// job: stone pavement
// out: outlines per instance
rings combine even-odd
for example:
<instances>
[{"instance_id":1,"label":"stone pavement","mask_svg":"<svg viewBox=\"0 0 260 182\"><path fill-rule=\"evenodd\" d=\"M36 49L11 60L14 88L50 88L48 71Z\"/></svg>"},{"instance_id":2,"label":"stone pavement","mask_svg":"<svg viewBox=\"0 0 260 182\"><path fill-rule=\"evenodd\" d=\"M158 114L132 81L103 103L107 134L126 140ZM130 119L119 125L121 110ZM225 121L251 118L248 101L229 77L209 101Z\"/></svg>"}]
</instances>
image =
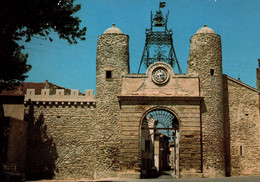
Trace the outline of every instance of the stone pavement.
<instances>
[{"instance_id":1,"label":"stone pavement","mask_svg":"<svg viewBox=\"0 0 260 182\"><path fill-rule=\"evenodd\" d=\"M147 182L151 181L162 182L170 182L174 181L179 182L260 182L260 176L250 176L244 177L246 176L240 177L232 177L214 178L209 178L191 179L171 179L167 178L170 177L166 174L167 175L161 175L160 177L151 179L111 179L91 180L83 180L85 179L77 180L48 180L30 181L31 182L91 182L95 181L100 182Z\"/></svg>"}]
</instances>

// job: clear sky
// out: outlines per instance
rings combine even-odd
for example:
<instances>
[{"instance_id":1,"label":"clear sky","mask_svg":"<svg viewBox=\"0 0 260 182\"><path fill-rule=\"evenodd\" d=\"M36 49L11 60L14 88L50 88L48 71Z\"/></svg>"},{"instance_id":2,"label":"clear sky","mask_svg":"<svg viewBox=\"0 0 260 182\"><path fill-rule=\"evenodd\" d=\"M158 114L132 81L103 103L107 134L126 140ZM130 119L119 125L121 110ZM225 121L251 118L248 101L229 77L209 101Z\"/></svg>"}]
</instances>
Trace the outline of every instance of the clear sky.
<instances>
[{"instance_id":1,"label":"clear sky","mask_svg":"<svg viewBox=\"0 0 260 182\"><path fill-rule=\"evenodd\" d=\"M96 49L98 36L101 34L114 23L124 33L129 35L130 39L130 73L137 73L145 41L145 29L150 27L150 13L158 10L159 0L76 0L76 3L82 5L82 9L76 14L82 21L81 25L87 27L86 41L79 42L77 45L70 45L66 41L58 39L55 33L50 34L54 37L54 42L50 42L41 38L37 37L30 42L25 44L25 52L29 53L28 63L32 65L32 70L26 75L30 76L24 81L29 82L43 82L46 80L55 84L72 89L79 89L83 92L87 89L95 89L95 75ZM186 73L187 67L187 60L189 55L190 37L200 28L205 24L222 37L223 73L228 75L236 79L240 77L243 82L251 86L256 87L256 69L258 65L257 59L260 58L260 0L165 0L167 6L162 9L164 15L169 9L170 13L168 23L168 28L173 30L173 38L175 51L183 72Z\"/></svg>"}]
</instances>

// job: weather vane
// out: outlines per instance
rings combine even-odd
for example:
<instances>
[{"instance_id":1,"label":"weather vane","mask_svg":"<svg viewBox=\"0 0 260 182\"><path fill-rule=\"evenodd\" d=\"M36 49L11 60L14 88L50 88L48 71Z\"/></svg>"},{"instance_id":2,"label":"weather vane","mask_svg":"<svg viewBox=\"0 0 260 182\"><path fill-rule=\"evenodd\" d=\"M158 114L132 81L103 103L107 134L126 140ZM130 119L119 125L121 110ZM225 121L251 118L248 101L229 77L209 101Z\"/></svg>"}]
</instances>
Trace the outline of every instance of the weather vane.
<instances>
[{"instance_id":1,"label":"weather vane","mask_svg":"<svg viewBox=\"0 0 260 182\"><path fill-rule=\"evenodd\" d=\"M166 2L159 2L159 10L157 10L154 16L151 11L151 28L146 30L145 35L146 33L146 39L144 48L138 71L139 74L140 70L140 69L143 64L147 69L152 63L154 63L159 61L164 62L166 62L172 66L173 67L174 67L176 63L179 73L183 73L182 72L177 59L173 45L172 33L173 35L171 28L169 31L167 28L167 23L169 14L169 10L165 17L164 17L160 9L166 7Z\"/></svg>"},{"instance_id":2,"label":"weather vane","mask_svg":"<svg viewBox=\"0 0 260 182\"><path fill-rule=\"evenodd\" d=\"M161 2L160 0L159 5L159 11L160 9L160 8L164 8L166 6L166 2Z\"/></svg>"}]
</instances>

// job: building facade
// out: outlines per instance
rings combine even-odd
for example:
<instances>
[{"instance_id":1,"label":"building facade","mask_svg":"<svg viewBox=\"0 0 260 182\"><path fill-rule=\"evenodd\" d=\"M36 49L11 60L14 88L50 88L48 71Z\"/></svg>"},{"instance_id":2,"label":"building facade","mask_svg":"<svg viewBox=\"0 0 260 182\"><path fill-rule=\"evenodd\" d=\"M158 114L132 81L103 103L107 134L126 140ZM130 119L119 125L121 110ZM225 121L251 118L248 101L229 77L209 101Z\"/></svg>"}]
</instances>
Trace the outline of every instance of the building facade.
<instances>
[{"instance_id":1,"label":"building facade","mask_svg":"<svg viewBox=\"0 0 260 182\"><path fill-rule=\"evenodd\" d=\"M113 25L98 37L96 65L96 96L93 90L88 90L83 94L76 90L70 90L59 87L54 88L46 83L40 94L32 87L27 89L24 101L24 105L27 136L26 159L26 166L24 170L30 179L45 178L68 179L98 179L110 177L123 178L140 178L161 170L172 170L173 178L194 178L228 176L260 175L260 97L259 82L260 68L257 68L257 77L258 89L251 87L240 81L222 74L222 56L221 37L211 29L205 26L198 30L191 38L187 74L176 74L170 64L160 61L154 63L149 66L144 74L130 74L129 69L129 37Z\"/></svg>"},{"instance_id":2,"label":"building facade","mask_svg":"<svg viewBox=\"0 0 260 182\"><path fill-rule=\"evenodd\" d=\"M40 120L45 129L44 134L49 145L46 150L51 150L53 155L48 156L51 162L45 170L50 173L58 179L79 178L98 179L108 177L123 177L140 178L156 168L157 171L168 167L173 169L173 177L177 178L194 177L208 177L254 175L260 175L260 141L259 90L251 87L222 73L221 37L211 29L205 26L200 29L191 37L190 54L188 61L188 70L186 74L175 74L173 68L166 62L155 62L148 67L145 74L129 74L129 37L113 26L98 37L96 68L96 95L93 94L93 90L87 90L85 94L79 95L78 90L72 90L69 95L64 94L64 89L57 89L55 94L50 94L49 89L43 89L41 95L35 94L33 89L28 89L25 98L25 113L33 112L32 117L36 120ZM27 167L28 173L37 175L44 169L38 169L40 159L37 155L46 155L46 151L35 145L28 146L27 150L33 158L27 159ZM257 68L257 80L259 86L259 68Z\"/></svg>"}]
</instances>

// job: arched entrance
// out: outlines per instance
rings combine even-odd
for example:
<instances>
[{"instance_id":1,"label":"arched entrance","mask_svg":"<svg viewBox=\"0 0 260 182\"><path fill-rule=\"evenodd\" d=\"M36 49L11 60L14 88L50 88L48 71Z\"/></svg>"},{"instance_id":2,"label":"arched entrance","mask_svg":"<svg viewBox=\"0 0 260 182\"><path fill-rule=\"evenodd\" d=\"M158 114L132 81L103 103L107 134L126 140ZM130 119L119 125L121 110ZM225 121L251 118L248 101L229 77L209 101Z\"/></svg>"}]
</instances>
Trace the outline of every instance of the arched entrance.
<instances>
[{"instance_id":1,"label":"arched entrance","mask_svg":"<svg viewBox=\"0 0 260 182\"><path fill-rule=\"evenodd\" d=\"M159 172L163 171L167 171L171 173L174 178L179 178L179 123L177 118L175 114L171 110L164 108L157 108L151 110L146 113L142 119L141 132L141 136L142 162L141 171L142 177L151 177L156 176Z\"/></svg>"}]
</instances>

